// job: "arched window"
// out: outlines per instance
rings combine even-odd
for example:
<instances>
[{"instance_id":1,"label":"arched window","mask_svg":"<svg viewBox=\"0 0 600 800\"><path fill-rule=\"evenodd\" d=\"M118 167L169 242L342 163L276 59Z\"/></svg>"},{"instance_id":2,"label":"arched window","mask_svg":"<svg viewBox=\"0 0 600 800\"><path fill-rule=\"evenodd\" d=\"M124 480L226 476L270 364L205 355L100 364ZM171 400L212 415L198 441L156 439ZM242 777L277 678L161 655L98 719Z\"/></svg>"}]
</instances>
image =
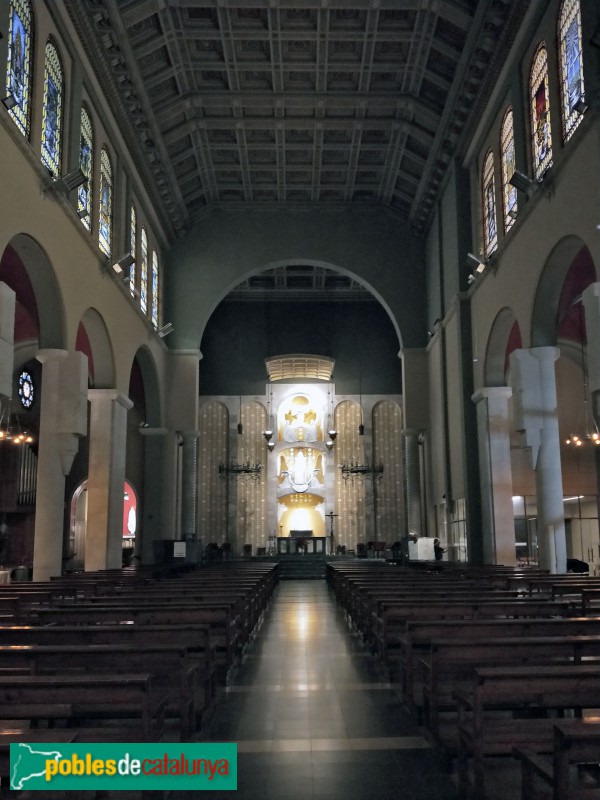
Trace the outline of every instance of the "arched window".
<instances>
[{"instance_id":1,"label":"arched window","mask_svg":"<svg viewBox=\"0 0 600 800\"><path fill-rule=\"evenodd\" d=\"M140 277L140 306L144 314L147 312L147 294L148 272L148 247L147 234L145 228L142 226L141 233L141 254Z\"/></svg>"},{"instance_id":2,"label":"arched window","mask_svg":"<svg viewBox=\"0 0 600 800\"><path fill-rule=\"evenodd\" d=\"M130 253L134 260L130 268L130 275L129 282L130 292L134 295L135 289L136 268L137 248L137 218L135 206L132 203L130 211Z\"/></svg>"},{"instance_id":3,"label":"arched window","mask_svg":"<svg viewBox=\"0 0 600 800\"><path fill-rule=\"evenodd\" d=\"M6 88L7 96L15 102L9 110L11 116L25 137L29 138L31 109L31 89L33 38L33 18L31 5L29 0L11 0L9 12L8 54L7 61Z\"/></svg>"},{"instance_id":4,"label":"arched window","mask_svg":"<svg viewBox=\"0 0 600 800\"><path fill-rule=\"evenodd\" d=\"M112 174L112 169L109 155L106 149L102 148L100 156L100 197L99 220L99 246L102 252L108 257L110 257L111 251L112 224L112 195L113 191Z\"/></svg>"},{"instance_id":5,"label":"arched window","mask_svg":"<svg viewBox=\"0 0 600 800\"><path fill-rule=\"evenodd\" d=\"M563 135L563 141L568 140L582 119L582 114L578 107L584 96L584 83L582 63L582 42L580 4L579 0L564 0L560 9L558 34L560 57Z\"/></svg>"},{"instance_id":6,"label":"arched window","mask_svg":"<svg viewBox=\"0 0 600 800\"><path fill-rule=\"evenodd\" d=\"M534 57L530 77L531 140L532 144L533 170L536 179L541 180L545 172L552 164L552 147L548 79L548 70L546 46L543 42L538 48Z\"/></svg>"},{"instance_id":7,"label":"arched window","mask_svg":"<svg viewBox=\"0 0 600 800\"><path fill-rule=\"evenodd\" d=\"M151 317L154 327L158 327L159 313L159 270L158 257L156 251L153 251L152 260L152 296Z\"/></svg>"},{"instance_id":8,"label":"arched window","mask_svg":"<svg viewBox=\"0 0 600 800\"><path fill-rule=\"evenodd\" d=\"M516 217L518 208L517 195L517 189L508 182L515 172L515 148L513 114L512 108L510 106L505 113L501 129L500 143L502 178L503 215L504 225L504 231L507 232L513 224Z\"/></svg>"},{"instance_id":9,"label":"arched window","mask_svg":"<svg viewBox=\"0 0 600 800\"><path fill-rule=\"evenodd\" d=\"M54 177L58 177L60 173L61 161L61 154L63 87L63 72L58 52L51 40L47 42L45 54L45 66L42 135L41 156L43 163Z\"/></svg>"},{"instance_id":10,"label":"arched window","mask_svg":"<svg viewBox=\"0 0 600 800\"><path fill-rule=\"evenodd\" d=\"M93 131L90 117L85 107L82 107L81 113L80 130L80 145L79 162L81 170L88 180L78 188L78 213L85 227L91 231L92 219L92 198L93 164L94 153L93 148Z\"/></svg>"},{"instance_id":11,"label":"arched window","mask_svg":"<svg viewBox=\"0 0 600 800\"><path fill-rule=\"evenodd\" d=\"M484 233L484 253L487 258L497 248L497 233L496 210L494 168L494 159L491 149L485 156L482 177L482 198Z\"/></svg>"}]
</instances>

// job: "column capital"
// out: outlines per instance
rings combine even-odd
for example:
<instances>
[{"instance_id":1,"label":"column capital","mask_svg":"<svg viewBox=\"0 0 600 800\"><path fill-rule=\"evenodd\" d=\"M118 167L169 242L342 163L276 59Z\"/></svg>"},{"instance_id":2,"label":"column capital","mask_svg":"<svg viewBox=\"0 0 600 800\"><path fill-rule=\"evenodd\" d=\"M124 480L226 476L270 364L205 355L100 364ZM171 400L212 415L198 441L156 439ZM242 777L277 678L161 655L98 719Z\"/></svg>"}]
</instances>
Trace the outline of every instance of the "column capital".
<instances>
[{"instance_id":1,"label":"column capital","mask_svg":"<svg viewBox=\"0 0 600 800\"><path fill-rule=\"evenodd\" d=\"M200 350L192 349L182 349L180 350L170 350L169 353L170 356L195 358L199 361L204 357Z\"/></svg>"},{"instance_id":2,"label":"column capital","mask_svg":"<svg viewBox=\"0 0 600 800\"><path fill-rule=\"evenodd\" d=\"M169 429L161 427L144 427L143 425L138 428L140 434L144 436L160 436L167 435L172 432Z\"/></svg>"},{"instance_id":3,"label":"column capital","mask_svg":"<svg viewBox=\"0 0 600 800\"><path fill-rule=\"evenodd\" d=\"M116 390L112 389L88 389L88 398L90 402L105 400L113 401L124 407L126 410L130 410L134 404L129 398Z\"/></svg>"},{"instance_id":4,"label":"column capital","mask_svg":"<svg viewBox=\"0 0 600 800\"><path fill-rule=\"evenodd\" d=\"M485 399L490 399L503 398L507 400L513 395L512 388L507 386L501 386L497 387L482 387L475 392L470 399L476 404Z\"/></svg>"},{"instance_id":5,"label":"column capital","mask_svg":"<svg viewBox=\"0 0 600 800\"><path fill-rule=\"evenodd\" d=\"M401 435L405 437L408 436L418 436L425 433L425 428L405 428L401 430Z\"/></svg>"},{"instance_id":6,"label":"column capital","mask_svg":"<svg viewBox=\"0 0 600 800\"><path fill-rule=\"evenodd\" d=\"M538 347L534 347L529 350L530 354L539 361L550 361L555 362L560 356L560 348L553 346L542 346Z\"/></svg>"},{"instance_id":7,"label":"column capital","mask_svg":"<svg viewBox=\"0 0 600 800\"><path fill-rule=\"evenodd\" d=\"M59 360L65 358L68 354L67 350L52 348L40 349L36 355L36 359L43 364L49 362L53 360Z\"/></svg>"},{"instance_id":8,"label":"column capital","mask_svg":"<svg viewBox=\"0 0 600 800\"><path fill-rule=\"evenodd\" d=\"M178 430L174 432L178 434L185 438L193 438L197 439L200 438L200 434L198 430Z\"/></svg>"},{"instance_id":9,"label":"column capital","mask_svg":"<svg viewBox=\"0 0 600 800\"><path fill-rule=\"evenodd\" d=\"M594 298L592 297L600 298L600 282L595 282L588 285L582 294L582 298L584 302L589 299Z\"/></svg>"}]
</instances>

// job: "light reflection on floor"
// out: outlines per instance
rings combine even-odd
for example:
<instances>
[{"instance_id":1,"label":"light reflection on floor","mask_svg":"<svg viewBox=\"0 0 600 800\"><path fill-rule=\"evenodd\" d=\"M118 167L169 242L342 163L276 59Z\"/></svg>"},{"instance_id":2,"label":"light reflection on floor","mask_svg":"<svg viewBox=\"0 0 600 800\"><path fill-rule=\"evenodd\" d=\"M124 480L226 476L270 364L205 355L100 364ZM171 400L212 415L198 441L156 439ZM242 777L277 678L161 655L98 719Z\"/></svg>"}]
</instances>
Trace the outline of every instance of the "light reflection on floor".
<instances>
[{"instance_id":1,"label":"light reflection on floor","mask_svg":"<svg viewBox=\"0 0 600 800\"><path fill-rule=\"evenodd\" d=\"M239 788L232 800L369 800L457 800L454 784L440 766L417 726L401 705L396 688L379 676L372 657L352 634L322 580L282 582L267 617L240 668L222 696L211 727L211 741L235 741L238 745ZM220 791L214 800L227 800ZM202 800L210 800L203 791Z\"/></svg>"}]
</instances>

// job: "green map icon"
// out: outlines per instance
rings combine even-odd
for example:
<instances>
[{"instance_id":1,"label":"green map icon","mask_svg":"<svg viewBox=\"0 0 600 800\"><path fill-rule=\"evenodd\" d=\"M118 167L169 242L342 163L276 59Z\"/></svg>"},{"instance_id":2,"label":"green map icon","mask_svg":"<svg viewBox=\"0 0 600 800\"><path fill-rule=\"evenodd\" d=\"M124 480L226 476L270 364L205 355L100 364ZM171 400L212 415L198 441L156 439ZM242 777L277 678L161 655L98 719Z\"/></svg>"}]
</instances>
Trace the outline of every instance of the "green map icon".
<instances>
[{"instance_id":1,"label":"green map icon","mask_svg":"<svg viewBox=\"0 0 600 800\"><path fill-rule=\"evenodd\" d=\"M28 788L27 782L36 778L45 778L47 760L53 760L58 761L62 756L61 751L51 750L34 749L31 745L24 743L20 743L16 745L11 745L11 763L10 788L13 790L23 790ZM13 748L17 749L16 755Z\"/></svg>"}]
</instances>

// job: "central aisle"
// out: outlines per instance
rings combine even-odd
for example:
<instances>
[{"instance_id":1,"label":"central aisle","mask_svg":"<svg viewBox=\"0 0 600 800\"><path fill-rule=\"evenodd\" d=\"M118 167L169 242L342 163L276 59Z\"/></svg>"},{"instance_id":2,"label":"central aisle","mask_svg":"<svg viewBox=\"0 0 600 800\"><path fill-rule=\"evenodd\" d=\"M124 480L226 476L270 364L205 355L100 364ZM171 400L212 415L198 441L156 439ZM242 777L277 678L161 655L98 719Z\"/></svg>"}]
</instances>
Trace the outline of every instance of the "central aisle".
<instances>
[{"instance_id":1,"label":"central aisle","mask_svg":"<svg viewBox=\"0 0 600 800\"><path fill-rule=\"evenodd\" d=\"M220 700L210 728L209 740L238 742L238 792L205 793L223 799L228 793L240 800L365 800L375 797L385 800L455 800L456 794L450 776L444 773L412 720L403 709L395 690L376 676L372 657L356 642L323 581L282 581L263 625L232 682Z\"/></svg>"}]
</instances>

